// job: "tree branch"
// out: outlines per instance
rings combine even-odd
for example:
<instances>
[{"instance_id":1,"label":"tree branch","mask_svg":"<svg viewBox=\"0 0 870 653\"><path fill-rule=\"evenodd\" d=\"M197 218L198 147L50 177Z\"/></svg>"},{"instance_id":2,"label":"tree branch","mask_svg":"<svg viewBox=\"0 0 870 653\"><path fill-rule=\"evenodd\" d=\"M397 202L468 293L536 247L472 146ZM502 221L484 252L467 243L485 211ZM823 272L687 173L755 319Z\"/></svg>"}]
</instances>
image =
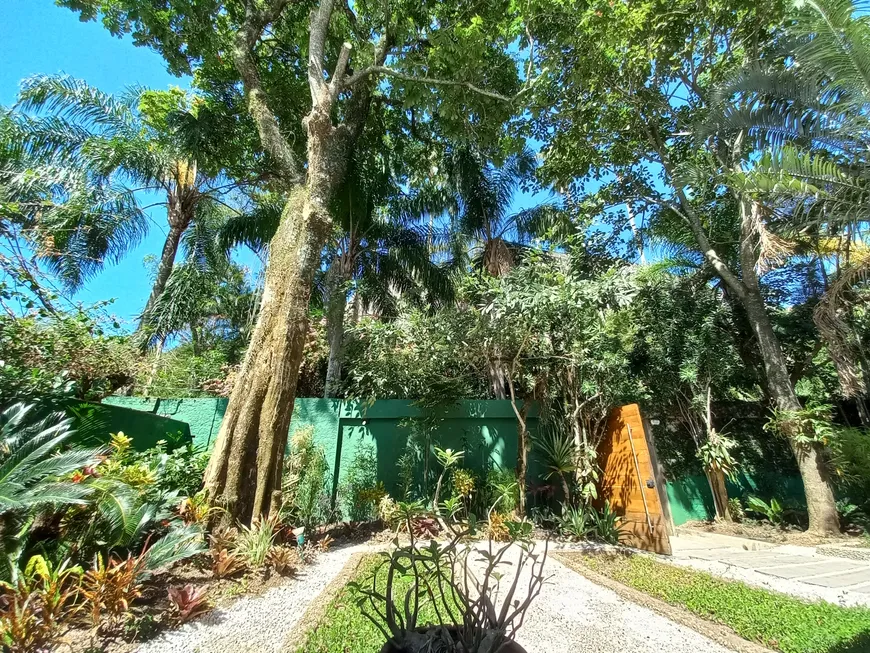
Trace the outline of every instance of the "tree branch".
<instances>
[{"instance_id":1,"label":"tree branch","mask_svg":"<svg viewBox=\"0 0 870 653\"><path fill-rule=\"evenodd\" d=\"M249 111L256 125L263 147L276 162L282 176L290 183L298 183L303 176L289 143L281 133L277 118L269 106L267 97L263 89L254 54L254 48L266 26L278 19L281 13L291 0L273 0L259 11L249 4L246 13L245 20L236 35L233 51L233 61L243 83Z\"/></svg>"},{"instance_id":2,"label":"tree branch","mask_svg":"<svg viewBox=\"0 0 870 653\"><path fill-rule=\"evenodd\" d=\"M344 83L343 87L350 87L365 78L374 75L384 75L405 81L435 86L445 86L464 87L482 96L510 103L528 89L523 90L511 97L496 92L483 89L469 82L428 77L423 77L406 74L382 65L373 65L347 78Z\"/></svg>"},{"instance_id":3,"label":"tree branch","mask_svg":"<svg viewBox=\"0 0 870 653\"><path fill-rule=\"evenodd\" d=\"M311 12L309 35L308 80L313 102L317 104L321 95L328 85L325 80L323 66L325 43L328 33L329 24L334 5L334 0L321 0L317 8Z\"/></svg>"}]
</instances>

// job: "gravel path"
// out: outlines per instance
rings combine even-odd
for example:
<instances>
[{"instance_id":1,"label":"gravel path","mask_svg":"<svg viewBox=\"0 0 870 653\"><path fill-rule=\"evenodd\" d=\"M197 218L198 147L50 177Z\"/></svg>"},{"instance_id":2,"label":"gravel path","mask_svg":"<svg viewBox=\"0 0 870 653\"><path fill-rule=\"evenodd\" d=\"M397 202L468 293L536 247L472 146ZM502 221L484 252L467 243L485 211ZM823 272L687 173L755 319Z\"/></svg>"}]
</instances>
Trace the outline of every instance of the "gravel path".
<instances>
[{"instance_id":1,"label":"gravel path","mask_svg":"<svg viewBox=\"0 0 870 653\"><path fill-rule=\"evenodd\" d=\"M564 651L575 653L661 653L733 653L728 649L687 627L677 624L651 610L625 600L611 590L593 583L552 558L547 558L544 572L549 579L527 613L526 620L517 634L517 641L530 653L554 653Z\"/></svg>"},{"instance_id":2,"label":"gravel path","mask_svg":"<svg viewBox=\"0 0 870 653\"><path fill-rule=\"evenodd\" d=\"M243 597L225 607L216 609L202 618L173 631L169 631L139 647L136 653L279 653L286 639L310 604L339 573L355 552L365 549L365 544L332 550L319 556L315 564L305 568L294 581L272 589L259 596Z\"/></svg>"}]
</instances>

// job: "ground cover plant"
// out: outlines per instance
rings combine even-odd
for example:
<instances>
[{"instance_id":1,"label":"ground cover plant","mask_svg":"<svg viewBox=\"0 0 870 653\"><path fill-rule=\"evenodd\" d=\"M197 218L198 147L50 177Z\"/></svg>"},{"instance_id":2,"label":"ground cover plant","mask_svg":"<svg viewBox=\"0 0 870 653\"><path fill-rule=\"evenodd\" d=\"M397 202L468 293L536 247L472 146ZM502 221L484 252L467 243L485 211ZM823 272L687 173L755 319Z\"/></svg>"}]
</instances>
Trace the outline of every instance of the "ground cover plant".
<instances>
[{"instance_id":1,"label":"ground cover plant","mask_svg":"<svg viewBox=\"0 0 870 653\"><path fill-rule=\"evenodd\" d=\"M812 603L786 595L750 586L740 582L723 580L706 573L656 561L649 556L617 554L613 555L582 555L579 559L592 570L664 601L684 608L704 618L724 624L743 637L784 653L859 653L870 649L870 609L855 607L848 608L821 601Z\"/></svg>"}]
</instances>

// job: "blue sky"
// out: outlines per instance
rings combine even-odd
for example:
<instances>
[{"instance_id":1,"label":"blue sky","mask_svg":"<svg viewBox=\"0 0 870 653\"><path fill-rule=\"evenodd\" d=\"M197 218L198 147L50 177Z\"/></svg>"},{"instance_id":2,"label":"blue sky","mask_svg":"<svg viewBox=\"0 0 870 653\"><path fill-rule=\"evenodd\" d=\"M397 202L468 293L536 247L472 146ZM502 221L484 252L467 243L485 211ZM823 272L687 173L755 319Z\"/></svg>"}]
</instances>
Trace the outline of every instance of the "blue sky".
<instances>
[{"instance_id":1,"label":"blue sky","mask_svg":"<svg viewBox=\"0 0 870 653\"><path fill-rule=\"evenodd\" d=\"M0 5L0 103L7 106L14 103L21 78L38 73L66 73L82 79L106 92L119 92L134 84L155 88L166 88L172 85L188 87L189 80L172 76L166 72L163 58L148 49L135 47L129 38L120 39L112 37L99 23L82 23L72 11L55 6L53 0L1 0ZM150 290L151 280L143 259L149 254L159 254L165 237L165 210L155 209L150 212L152 223L148 237L120 263L109 266L74 297L86 304L112 298L116 300L109 310L128 324L144 305Z\"/></svg>"}]
</instances>

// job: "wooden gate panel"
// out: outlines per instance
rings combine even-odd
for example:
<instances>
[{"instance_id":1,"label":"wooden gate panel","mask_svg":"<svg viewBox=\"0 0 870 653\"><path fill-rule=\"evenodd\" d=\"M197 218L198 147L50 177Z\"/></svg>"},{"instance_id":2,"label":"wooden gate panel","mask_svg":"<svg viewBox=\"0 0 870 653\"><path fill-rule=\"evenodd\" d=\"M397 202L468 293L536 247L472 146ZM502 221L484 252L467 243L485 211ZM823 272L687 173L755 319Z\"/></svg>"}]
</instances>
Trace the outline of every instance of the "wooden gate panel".
<instances>
[{"instance_id":1,"label":"wooden gate panel","mask_svg":"<svg viewBox=\"0 0 870 653\"><path fill-rule=\"evenodd\" d=\"M623 529L623 542L630 546L660 553L670 554L671 550L666 523L655 482L655 477L640 411L637 403L612 410L609 417L605 435L599 448L598 460L602 471L600 484L599 501L608 500L613 510L622 517Z\"/></svg>"}]
</instances>

